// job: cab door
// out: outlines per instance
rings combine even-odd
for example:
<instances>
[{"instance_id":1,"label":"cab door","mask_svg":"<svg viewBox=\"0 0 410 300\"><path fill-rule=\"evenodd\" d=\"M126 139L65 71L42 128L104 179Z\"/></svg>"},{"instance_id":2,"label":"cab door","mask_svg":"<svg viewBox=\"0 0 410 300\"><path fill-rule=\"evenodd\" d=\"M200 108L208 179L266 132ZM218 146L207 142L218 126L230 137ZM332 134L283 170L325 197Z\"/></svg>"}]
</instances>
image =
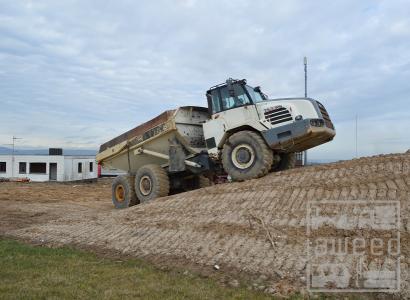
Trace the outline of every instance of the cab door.
<instances>
[{"instance_id":1,"label":"cab door","mask_svg":"<svg viewBox=\"0 0 410 300\"><path fill-rule=\"evenodd\" d=\"M222 111L221 112L221 116L225 121L228 130L252 123L252 120L259 120L255 106L243 88L243 86L239 84L233 84L231 92L226 86L219 89L221 100Z\"/></svg>"},{"instance_id":2,"label":"cab door","mask_svg":"<svg viewBox=\"0 0 410 300\"><path fill-rule=\"evenodd\" d=\"M211 120L210 120L204 124L204 133L208 149L216 148L209 152L217 152L217 148L221 148L227 136L227 131L246 125L259 129L260 125L259 118L256 108L249 96L241 84L234 84L230 90L225 86L212 90L208 94L208 102L211 109Z\"/></svg>"},{"instance_id":3,"label":"cab door","mask_svg":"<svg viewBox=\"0 0 410 300\"><path fill-rule=\"evenodd\" d=\"M204 135L207 149L209 154L217 155L218 151L218 146L223 139L225 135L226 129L226 123L224 118L220 118L222 109L219 92L217 89L215 89L207 92L208 107L211 115L210 120L206 121L203 125Z\"/></svg>"}]
</instances>

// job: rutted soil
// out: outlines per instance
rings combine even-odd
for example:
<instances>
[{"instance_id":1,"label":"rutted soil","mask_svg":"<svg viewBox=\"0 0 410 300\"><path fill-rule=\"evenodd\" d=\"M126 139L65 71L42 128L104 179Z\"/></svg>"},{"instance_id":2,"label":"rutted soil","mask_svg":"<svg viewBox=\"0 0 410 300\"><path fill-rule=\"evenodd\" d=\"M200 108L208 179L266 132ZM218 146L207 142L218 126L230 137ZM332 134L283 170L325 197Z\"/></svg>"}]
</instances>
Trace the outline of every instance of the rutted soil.
<instances>
[{"instance_id":1,"label":"rutted soil","mask_svg":"<svg viewBox=\"0 0 410 300\"><path fill-rule=\"evenodd\" d=\"M410 154L391 154L311 167L270 174L260 179L239 183L224 184L158 199L153 202L123 210L114 210L110 202L111 196L110 182L105 180L89 184L27 183L0 183L0 234L26 240L52 245L71 244L86 248L117 252L132 256L143 257L167 265L194 265L205 272L212 272L214 264L220 265L220 272L261 276L264 280L262 288L280 294L306 290L306 227L307 201L333 200L337 201L354 200L399 200L401 205L401 292L397 293L396 297L410 297L409 253Z\"/></svg>"}]
</instances>

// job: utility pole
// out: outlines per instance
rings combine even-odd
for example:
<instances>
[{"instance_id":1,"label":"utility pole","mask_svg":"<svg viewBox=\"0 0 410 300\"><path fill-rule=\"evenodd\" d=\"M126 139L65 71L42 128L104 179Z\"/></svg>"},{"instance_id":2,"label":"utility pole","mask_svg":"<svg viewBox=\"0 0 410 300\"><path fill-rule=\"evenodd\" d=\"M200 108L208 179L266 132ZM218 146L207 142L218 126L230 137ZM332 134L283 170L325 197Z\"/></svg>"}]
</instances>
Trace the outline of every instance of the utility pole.
<instances>
[{"instance_id":1,"label":"utility pole","mask_svg":"<svg viewBox=\"0 0 410 300\"><path fill-rule=\"evenodd\" d=\"M306 99L307 97L307 58L305 55L304 60L304 91L305 89L304 95Z\"/></svg>"},{"instance_id":2,"label":"utility pole","mask_svg":"<svg viewBox=\"0 0 410 300\"><path fill-rule=\"evenodd\" d=\"M305 55L304 60L304 97L307 98L307 58ZM304 153L304 165L307 165L307 150L305 150Z\"/></svg>"},{"instance_id":3,"label":"utility pole","mask_svg":"<svg viewBox=\"0 0 410 300\"><path fill-rule=\"evenodd\" d=\"M356 113L355 120L355 157L358 158L358 116Z\"/></svg>"},{"instance_id":4,"label":"utility pole","mask_svg":"<svg viewBox=\"0 0 410 300\"><path fill-rule=\"evenodd\" d=\"M12 138L13 143L12 141L12 176L10 177L14 177L14 170L15 154L15 141L18 140L19 140L23 138L19 138L14 136Z\"/></svg>"}]
</instances>

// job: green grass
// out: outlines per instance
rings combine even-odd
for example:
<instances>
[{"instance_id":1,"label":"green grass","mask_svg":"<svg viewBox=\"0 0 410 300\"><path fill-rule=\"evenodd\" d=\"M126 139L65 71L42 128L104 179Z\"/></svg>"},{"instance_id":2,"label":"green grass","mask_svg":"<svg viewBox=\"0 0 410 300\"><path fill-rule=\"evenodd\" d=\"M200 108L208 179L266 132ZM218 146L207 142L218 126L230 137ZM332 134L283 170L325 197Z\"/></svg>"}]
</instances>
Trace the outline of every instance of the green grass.
<instances>
[{"instance_id":1,"label":"green grass","mask_svg":"<svg viewBox=\"0 0 410 300\"><path fill-rule=\"evenodd\" d=\"M186 275L173 271L165 271L159 270L144 262L134 259L120 261L113 259L101 258L91 253L68 248L61 248L55 249L28 245L11 240L0 239L0 299L119 299L271 299L268 295L248 290L244 288L227 288L210 278L202 278L196 275Z\"/></svg>"}]
</instances>

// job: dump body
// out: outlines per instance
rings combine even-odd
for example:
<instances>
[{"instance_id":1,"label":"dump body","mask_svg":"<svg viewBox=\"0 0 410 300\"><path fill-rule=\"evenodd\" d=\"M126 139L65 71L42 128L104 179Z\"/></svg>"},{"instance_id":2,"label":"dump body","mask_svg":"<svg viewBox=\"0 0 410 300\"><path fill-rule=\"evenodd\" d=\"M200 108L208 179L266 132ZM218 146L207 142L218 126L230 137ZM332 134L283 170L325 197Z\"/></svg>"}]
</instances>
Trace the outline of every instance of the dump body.
<instances>
[{"instance_id":1,"label":"dump body","mask_svg":"<svg viewBox=\"0 0 410 300\"><path fill-rule=\"evenodd\" d=\"M194 156L204 150L206 150L202 126L205 121L209 119L208 109L203 107L187 106L172 110L168 110L149 121L140 125L101 145L99 152L96 157L96 161L103 166L108 166L131 173L135 172L144 165L153 164L164 166L168 164L169 160L142 153L137 155L138 149L144 149L168 155L170 147L170 142L175 140L181 144L186 152L187 157Z\"/></svg>"}]
</instances>

